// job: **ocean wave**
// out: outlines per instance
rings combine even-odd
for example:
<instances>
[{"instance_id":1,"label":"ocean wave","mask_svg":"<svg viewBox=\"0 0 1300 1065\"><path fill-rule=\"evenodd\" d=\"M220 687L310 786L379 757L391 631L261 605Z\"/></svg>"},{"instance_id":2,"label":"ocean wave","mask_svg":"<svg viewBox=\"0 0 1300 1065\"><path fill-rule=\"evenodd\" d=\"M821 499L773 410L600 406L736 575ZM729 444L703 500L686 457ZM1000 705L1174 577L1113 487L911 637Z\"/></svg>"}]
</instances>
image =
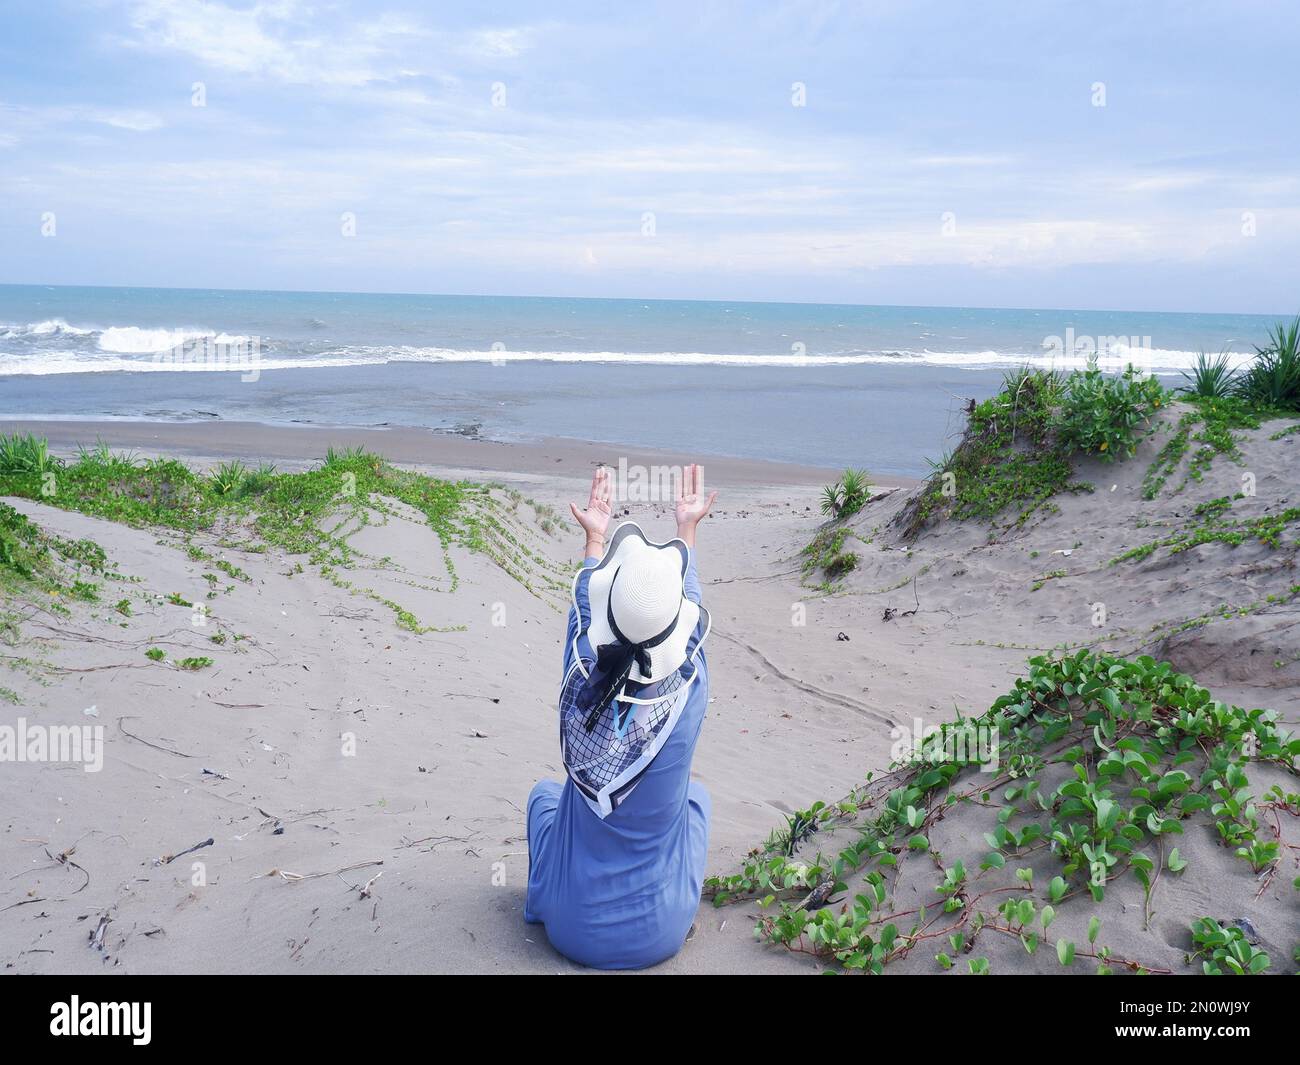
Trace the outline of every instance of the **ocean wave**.
<instances>
[{"instance_id":1,"label":"ocean wave","mask_svg":"<svg viewBox=\"0 0 1300 1065\"><path fill-rule=\"evenodd\" d=\"M60 317L22 325L14 324L0 326L0 340L27 341L34 345L33 352L48 351L49 340L93 340L95 349L110 353L128 355L149 355L173 350L202 341L229 345L247 343L250 338L202 328L161 328L134 326L75 326Z\"/></svg>"},{"instance_id":2,"label":"ocean wave","mask_svg":"<svg viewBox=\"0 0 1300 1065\"><path fill-rule=\"evenodd\" d=\"M100 350L118 354L153 354L175 350L198 341L211 341L215 344L228 345L248 343L247 337L215 332L211 330L191 329L154 329L128 326L107 328L99 334L97 343Z\"/></svg>"},{"instance_id":3,"label":"ocean wave","mask_svg":"<svg viewBox=\"0 0 1300 1065\"><path fill-rule=\"evenodd\" d=\"M690 352L604 352L472 350L414 347L355 347L296 354L279 351L270 354L248 347L248 337L186 330L119 330L106 330L117 335L100 342L96 352L38 350L21 354L0 350L0 375L42 375L121 372L204 372L333 368L401 364L487 364L542 363L641 366L761 368L825 368L882 365L929 367L962 370L1003 370L1024 365L1068 370L1087 366L1089 357L1017 352L896 351L775 355ZM1196 353L1142 348L1107 354L1099 361L1103 369L1117 370L1129 363L1155 373L1178 373L1193 366Z\"/></svg>"},{"instance_id":4,"label":"ocean wave","mask_svg":"<svg viewBox=\"0 0 1300 1065\"><path fill-rule=\"evenodd\" d=\"M89 336L98 331L92 328L76 327L59 318L54 318L24 325L12 325L0 326L0 338L71 336Z\"/></svg>"},{"instance_id":5,"label":"ocean wave","mask_svg":"<svg viewBox=\"0 0 1300 1065\"><path fill-rule=\"evenodd\" d=\"M449 349L440 347L386 346L325 349L297 357L262 358L260 365L265 369L371 365L397 363L485 363L489 364L536 363L793 368L846 367L861 365L911 365L966 369L1004 369L1028 364L1049 368L1070 369L1087 367L1091 356L1068 356L1047 352L950 351L916 350L836 351L814 354L749 354L694 352L646 352ZM1100 357L1102 368L1121 368L1129 362L1143 369L1178 371L1194 365L1195 352L1135 347L1114 349Z\"/></svg>"},{"instance_id":6,"label":"ocean wave","mask_svg":"<svg viewBox=\"0 0 1300 1065\"><path fill-rule=\"evenodd\" d=\"M840 367L862 365L914 365L973 370L1004 369L1026 365L1067 370L1086 367L1093 358L1090 354L1067 355L1048 351L941 351L929 350L838 351L813 354L732 354L693 352L614 352L463 350L436 348L401 347L371 350L365 355L358 349L319 353L321 357L335 357L362 362L438 362L485 363L539 362L647 365L793 368ZM1181 350L1117 346L1101 354L1098 360L1103 369L1121 369L1128 363L1149 371L1176 372L1193 367L1198 353Z\"/></svg>"},{"instance_id":7,"label":"ocean wave","mask_svg":"<svg viewBox=\"0 0 1300 1065\"><path fill-rule=\"evenodd\" d=\"M1090 356L1051 350L994 350L972 351L851 348L813 353L738 353L646 351L509 350L407 345L325 345L319 340L273 341L205 328L120 325L104 327L72 325L59 317L23 325L0 326L0 375L42 375L123 372L203 372L298 369L320 369L406 363L489 364L540 363L642 366L807 369L881 365L926 366L955 370L1003 370L1022 365L1069 370L1086 366ZM1106 369L1121 369L1128 361L1151 372L1173 374L1194 366L1196 352L1155 348L1115 346L1103 354L1099 363ZM310 319L312 327L325 325L317 319Z\"/></svg>"}]
</instances>

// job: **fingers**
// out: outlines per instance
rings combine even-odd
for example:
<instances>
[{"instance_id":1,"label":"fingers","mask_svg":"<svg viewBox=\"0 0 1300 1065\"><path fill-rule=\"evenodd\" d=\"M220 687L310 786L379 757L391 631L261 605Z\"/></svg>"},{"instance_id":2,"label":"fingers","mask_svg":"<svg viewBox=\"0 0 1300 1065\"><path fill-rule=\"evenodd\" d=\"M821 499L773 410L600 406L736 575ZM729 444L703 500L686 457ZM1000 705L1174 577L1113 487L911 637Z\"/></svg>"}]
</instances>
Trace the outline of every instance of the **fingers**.
<instances>
[{"instance_id":1,"label":"fingers","mask_svg":"<svg viewBox=\"0 0 1300 1065\"><path fill-rule=\"evenodd\" d=\"M705 508L706 515L711 510L712 506L716 499L718 494L717 489L710 492Z\"/></svg>"},{"instance_id":2,"label":"fingers","mask_svg":"<svg viewBox=\"0 0 1300 1065\"><path fill-rule=\"evenodd\" d=\"M599 471L600 477L600 491L599 500L607 504L611 501L612 495L612 483L608 467L601 466Z\"/></svg>"},{"instance_id":3,"label":"fingers","mask_svg":"<svg viewBox=\"0 0 1300 1065\"><path fill-rule=\"evenodd\" d=\"M678 503L686 498L697 498L702 489L702 467L696 464L690 464L685 467L679 482L677 497Z\"/></svg>"},{"instance_id":4,"label":"fingers","mask_svg":"<svg viewBox=\"0 0 1300 1065\"><path fill-rule=\"evenodd\" d=\"M581 525L583 524L582 517L582 513L574 502L569 502L570 509L576 521Z\"/></svg>"}]
</instances>

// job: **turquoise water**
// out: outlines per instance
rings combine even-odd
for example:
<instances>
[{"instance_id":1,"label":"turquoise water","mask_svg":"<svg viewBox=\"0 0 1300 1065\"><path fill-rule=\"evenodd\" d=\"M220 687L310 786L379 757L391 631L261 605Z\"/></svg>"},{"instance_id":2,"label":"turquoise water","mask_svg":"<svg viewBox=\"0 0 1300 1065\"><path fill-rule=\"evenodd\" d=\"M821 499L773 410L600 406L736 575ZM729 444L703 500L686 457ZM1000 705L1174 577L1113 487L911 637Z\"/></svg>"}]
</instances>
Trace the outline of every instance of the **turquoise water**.
<instances>
[{"instance_id":1,"label":"turquoise water","mask_svg":"<svg viewBox=\"0 0 1300 1065\"><path fill-rule=\"evenodd\" d=\"M865 466L878 472L916 474L960 432L962 397L991 395L1005 369L1026 362L1073 367L1098 349L1106 366L1133 362L1175 378L1201 350L1251 352L1274 319L1237 315L496 297L0 286L0 416L211 418L360 425L479 426L483 435L509 440L558 435L816 464Z\"/></svg>"}]
</instances>

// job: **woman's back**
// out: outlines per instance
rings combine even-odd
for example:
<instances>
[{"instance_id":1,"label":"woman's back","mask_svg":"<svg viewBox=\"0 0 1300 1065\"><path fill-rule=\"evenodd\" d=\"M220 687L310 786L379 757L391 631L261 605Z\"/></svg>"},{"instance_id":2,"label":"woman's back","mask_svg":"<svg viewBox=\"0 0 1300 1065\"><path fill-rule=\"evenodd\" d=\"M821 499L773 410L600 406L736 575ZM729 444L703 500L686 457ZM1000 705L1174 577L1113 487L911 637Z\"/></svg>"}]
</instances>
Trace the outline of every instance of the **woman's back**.
<instances>
[{"instance_id":1,"label":"woman's back","mask_svg":"<svg viewBox=\"0 0 1300 1065\"><path fill-rule=\"evenodd\" d=\"M707 849L708 797L702 786L690 784L690 765L707 707L708 675L701 651L699 680L691 687L680 721L632 793L604 820L594 812L569 778L563 785L547 780L535 787L528 809L530 851L541 859L530 863L526 920L545 923L551 944L571 959L597 968L639 968L664 960L679 951L697 911Z\"/></svg>"}]
</instances>

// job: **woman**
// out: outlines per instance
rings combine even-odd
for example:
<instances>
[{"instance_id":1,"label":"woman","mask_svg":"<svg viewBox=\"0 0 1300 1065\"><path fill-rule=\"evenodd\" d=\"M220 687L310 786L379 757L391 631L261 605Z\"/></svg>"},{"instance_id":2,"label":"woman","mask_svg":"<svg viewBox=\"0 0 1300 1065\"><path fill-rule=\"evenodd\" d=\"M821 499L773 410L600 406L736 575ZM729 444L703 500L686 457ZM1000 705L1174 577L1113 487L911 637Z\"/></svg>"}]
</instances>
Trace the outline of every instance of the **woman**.
<instances>
[{"instance_id":1,"label":"woman","mask_svg":"<svg viewBox=\"0 0 1300 1065\"><path fill-rule=\"evenodd\" d=\"M710 630L695 565L696 527L714 503L716 491L704 496L701 466L685 469L676 502L677 539L661 544L650 542L633 522L620 524L606 548L612 490L608 468L597 468L586 510L570 507L586 536L585 560L575 579L564 653L564 677L560 698L561 745L568 776L563 785L546 779L535 786L528 800L529 877L524 919L544 925L554 948L578 963L605 969L642 968L670 958L681 948L698 907L706 857L710 803L706 790L689 780L691 761L708 703L708 674L702 644Z\"/></svg>"}]
</instances>

